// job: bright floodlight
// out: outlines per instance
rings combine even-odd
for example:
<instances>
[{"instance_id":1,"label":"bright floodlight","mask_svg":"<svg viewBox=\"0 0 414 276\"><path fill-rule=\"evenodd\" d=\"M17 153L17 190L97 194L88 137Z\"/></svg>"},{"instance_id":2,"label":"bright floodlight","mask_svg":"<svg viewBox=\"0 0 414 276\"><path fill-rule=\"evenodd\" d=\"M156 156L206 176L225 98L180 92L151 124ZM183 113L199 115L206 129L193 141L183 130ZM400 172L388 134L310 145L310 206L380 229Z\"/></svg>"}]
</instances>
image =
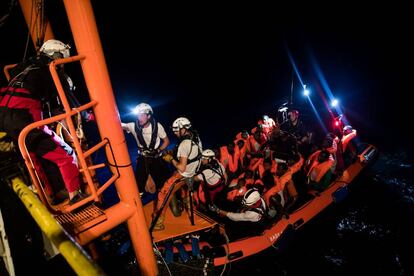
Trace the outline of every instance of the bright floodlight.
<instances>
[{"instance_id":1,"label":"bright floodlight","mask_svg":"<svg viewBox=\"0 0 414 276\"><path fill-rule=\"evenodd\" d=\"M332 100L331 105L332 107L336 107L338 104L339 103L337 99L333 99L335 100Z\"/></svg>"},{"instance_id":2,"label":"bright floodlight","mask_svg":"<svg viewBox=\"0 0 414 276\"><path fill-rule=\"evenodd\" d=\"M304 96L309 96L310 92L310 90L306 88L306 85L303 85L303 90L304 88L303 92Z\"/></svg>"}]
</instances>

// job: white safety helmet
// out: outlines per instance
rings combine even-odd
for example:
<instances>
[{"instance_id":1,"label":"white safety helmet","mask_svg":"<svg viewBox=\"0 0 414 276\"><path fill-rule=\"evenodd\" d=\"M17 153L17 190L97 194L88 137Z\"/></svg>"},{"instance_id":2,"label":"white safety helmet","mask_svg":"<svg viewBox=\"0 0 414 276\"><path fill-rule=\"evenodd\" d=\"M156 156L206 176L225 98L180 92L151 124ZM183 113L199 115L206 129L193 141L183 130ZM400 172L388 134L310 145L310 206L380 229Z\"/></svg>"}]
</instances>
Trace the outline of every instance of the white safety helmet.
<instances>
[{"instance_id":1,"label":"white safety helmet","mask_svg":"<svg viewBox=\"0 0 414 276\"><path fill-rule=\"evenodd\" d=\"M66 58L70 56L70 52L69 50L71 47L67 44L65 44L59 40L51 39L43 43L43 44L40 49L40 53L41 52L53 58L53 59L62 58Z\"/></svg>"},{"instance_id":2,"label":"white safety helmet","mask_svg":"<svg viewBox=\"0 0 414 276\"><path fill-rule=\"evenodd\" d=\"M183 117L179 117L174 121L172 125L172 130L175 131L173 132L178 131L183 128L188 129L191 127L191 123L187 118Z\"/></svg>"},{"instance_id":3,"label":"white safety helmet","mask_svg":"<svg viewBox=\"0 0 414 276\"><path fill-rule=\"evenodd\" d=\"M136 114L146 114L151 115L153 114L153 110L151 106L149 104L145 103L140 103L135 107L134 112Z\"/></svg>"},{"instance_id":4,"label":"white safety helmet","mask_svg":"<svg viewBox=\"0 0 414 276\"><path fill-rule=\"evenodd\" d=\"M214 151L210 149L207 149L203 151L202 154L202 158L205 159L211 159L215 157L215 155Z\"/></svg>"},{"instance_id":5,"label":"white safety helmet","mask_svg":"<svg viewBox=\"0 0 414 276\"><path fill-rule=\"evenodd\" d=\"M258 202L261 198L261 196L258 190L256 189L249 189L245 194L242 203L247 206L251 206Z\"/></svg>"}]
</instances>

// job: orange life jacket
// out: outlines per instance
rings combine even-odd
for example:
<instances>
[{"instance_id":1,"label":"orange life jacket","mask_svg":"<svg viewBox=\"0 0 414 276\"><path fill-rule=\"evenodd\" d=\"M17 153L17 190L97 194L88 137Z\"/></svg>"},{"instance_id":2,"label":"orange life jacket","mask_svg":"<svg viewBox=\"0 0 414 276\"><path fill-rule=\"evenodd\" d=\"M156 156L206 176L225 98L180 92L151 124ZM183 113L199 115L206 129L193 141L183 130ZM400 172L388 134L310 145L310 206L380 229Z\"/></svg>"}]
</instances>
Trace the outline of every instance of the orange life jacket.
<instances>
[{"instance_id":1,"label":"orange life jacket","mask_svg":"<svg viewBox=\"0 0 414 276\"><path fill-rule=\"evenodd\" d=\"M240 153L239 148L236 146L234 150L234 154L232 156L228 151L227 146L224 146L220 148L220 161L223 165L226 170L227 168L230 172L234 173L236 172L238 168L238 164Z\"/></svg>"},{"instance_id":2,"label":"orange life jacket","mask_svg":"<svg viewBox=\"0 0 414 276\"><path fill-rule=\"evenodd\" d=\"M329 160L326 161L321 163L318 162L317 157L312 163L307 174L309 182L310 181L312 181L318 183L322 178L329 170L333 168L335 162L332 156L333 155L330 155Z\"/></svg>"},{"instance_id":3,"label":"orange life jacket","mask_svg":"<svg viewBox=\"0 0 414 276\"><path fill-rule=\"evenodd\" d=\"M230 190L227 194L227 200L231 201L235 201L236 198L244 196L244 195L247 191L247 190L246 186L242 186L244 187L238 188L234 187L234 188Z\"/></svg>"},{"instance_id":4,"label":"orange life jacket","mask_svg":"<svg viewBox=\"0 0 414 276\"><path fill-rule=\"evenodd\" d=\"M212 204L213 203L215 202L215 199L218 193L222 191L224 187L224 183L221 179L217 184L213 185L206 184L204 181L200 183L198 190L198 200L203 203L206 204L207 200L206 201L205 189L209 194L209 196Z\"/></svg>"},{"instance_id":5,"label":"orange life jacket","mask_svg":"<svg viewBox=\"0 0 414 276\"><path fill-rule=\"evenodd\" d=\"M312 164L313 164L315 160L317 160L319 155L321 151L322 150L318 150L314 152L313 152L308 158L304 166L303 170L306 175L308 174Z\"/></svg>"},{"instance_id":6,"label":"orange life jacket","mask_svg":"<svg viewBox=\"0 0 414 276\"><path fill-rule=\"evenodd\" d=\"M282 186L284 187L291 179L293 174L299 171L301 168L304 162L304 160L302 156L300 156L300 158L298 162L289 167L289 169L279 178Z\"/></svg>"},{"instance_id":7,"label":"orange life jacket","mask_svg":"<svg viewBox=\"0 0 414 276\"><path fill-rule=\"evenodd\" d=\"M249 139L250 149L251 153L255 153L259 152L261 145L254 137L255 136L250 136Z\"/></svg>"},{"instance_id":8,"label":"orange life jacket","mask_svg":"<svg viewBox=\"0 0 414 276\"><path fill-rule=\"evenodd\" d=\"M356 130L352 130L352 132L348 134L343 136L341 140L342 142L342 152L345 152L348 144L352 139L356 137Z\"/></svg>"},{"instance_id":9,"label":"orange life jacket","mask_svg":"<svg viewBox=\"0 0 414 276\"><path fill-rule=\"evenodd\" d=\"M259 165L263 163L263 158L252 158L250 161L248 168L248 170L254 171L253 172L254 174L257 169L258 169Z\"/></svg>"},{"instance_id":10,"label":"orange life jacket","mask_svg":"<svg viewBox=\"0 0 414 276\"><path fill-rule=\"evenodd\" d=\"M249 139L237 138L237 136L236 135L236 140L234 142L237 148L238 148L237 143L240 140L244 141L244 144L242 148L239 148L239 159L242 166L244 167L247 164L244 164L246 154L250 152L250 146ZM240 136L241 138L241 135Z\"/></svg>"}]
</instances>

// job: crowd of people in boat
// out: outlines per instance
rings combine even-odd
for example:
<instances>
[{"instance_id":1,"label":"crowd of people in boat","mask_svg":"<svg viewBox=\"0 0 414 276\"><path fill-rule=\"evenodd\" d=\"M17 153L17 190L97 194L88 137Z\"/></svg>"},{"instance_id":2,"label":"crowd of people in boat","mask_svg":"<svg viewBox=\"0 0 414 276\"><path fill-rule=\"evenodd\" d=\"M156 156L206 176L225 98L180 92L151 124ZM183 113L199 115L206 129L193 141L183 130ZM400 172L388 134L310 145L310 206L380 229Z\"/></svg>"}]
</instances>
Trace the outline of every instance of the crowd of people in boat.
<instances>
[{"instance_id":1,"label":"crowd of people in boat","mask_svg":"<svg viewBox=\"0 0 414 276\"><path fill-rule=\"evenodd\" d=\"M136 107L137 121L121 125L123 129L135 136L138 147L136 174L140 192L152 180L159 191L154 210L154 231L163 230L165 226L165 214L172 196L171 191L181 190L180 195L185 209L190 210L190 200L194 201L194 207L213 216L227 217L230 221L243 222L259 222L270 215L276 218L288 213L290 208L294 206L299 196L298 190L293 175L300 173L304 177L305 190L311 189L320 192L327 188L331 182L332 176L339 176L345 167L356 158L356 149L350 142L356 135L356 131L347 125L336 134L330 133L324 138L321 147L312 147L310 132L306 130L299 117L299 111L291 109L288 113L288 119L280 124L265 114L251 131L241 131L228 144L216 149L203 149L201 139L188 118L182 117L176 119L172 124L172 130L178 141L173 151L166 151L169 145L169 139L162 124L155 121L152 107L145 103L141 103ZM169 175L168 163L173 169L173 173Z\"/></svg>"}]
</instances>

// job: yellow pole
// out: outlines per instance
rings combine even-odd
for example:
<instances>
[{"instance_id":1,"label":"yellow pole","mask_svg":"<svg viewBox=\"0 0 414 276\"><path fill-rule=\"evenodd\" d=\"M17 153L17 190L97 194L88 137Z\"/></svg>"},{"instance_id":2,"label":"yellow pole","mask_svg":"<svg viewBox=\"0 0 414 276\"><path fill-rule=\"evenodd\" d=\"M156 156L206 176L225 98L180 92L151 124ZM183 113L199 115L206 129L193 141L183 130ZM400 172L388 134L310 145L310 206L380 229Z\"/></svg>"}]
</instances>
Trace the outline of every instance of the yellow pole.
<instances>
[{"instance_id":1,"label":"yellow pole","mask_svg":"<svg viewBox=\"0 0 414 276\"><path fill-rule=\"evenodd\" d=\"M98 265L94 263L85 251L71 238L67 234L61 226L57 222L42 203L40 201L18 176L12 180L13 189L18 196L22 201L31 215L35 220L41 229L51 241L58 249L69 264L77 274L82 276L105 275L105 274Z\"/></svg>"}]
</instances>

